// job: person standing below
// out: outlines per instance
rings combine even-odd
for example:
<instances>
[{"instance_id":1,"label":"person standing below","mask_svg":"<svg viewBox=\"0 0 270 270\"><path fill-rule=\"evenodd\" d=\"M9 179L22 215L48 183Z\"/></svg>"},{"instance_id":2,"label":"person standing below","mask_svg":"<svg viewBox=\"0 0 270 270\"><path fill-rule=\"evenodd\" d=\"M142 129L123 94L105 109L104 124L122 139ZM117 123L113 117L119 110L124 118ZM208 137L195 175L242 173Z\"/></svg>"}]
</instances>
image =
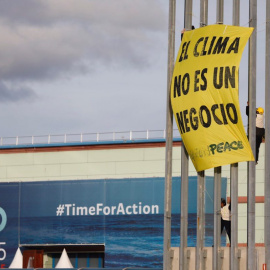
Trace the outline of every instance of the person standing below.
<instances>
[{"instance_id":1,"label":"person standing below","mask_svg":"<svg viewBox=\"0 0 270 270\"><path fill-rule=\"evenodd\" d=\"M230 243L231 241L231 208L230 204L226 204L226 200L222 198L221 201L221 233L222 233L224 226L226 231L226 232L228 236Z\"/></svg>"},{"instance_id":2,"label":"person standing below","mask_svg":"<svg viewBox=\"0 0 270 270\"><path fill-rule=\"evenodd\" d=\"M256 164L258 164L259 153L259 149L262 142L262 140L265 134L264 121L264 109L261 107L260 107L256 109L256 152L255 154ZM247 102L246 111L247 116L249 116L249 102Z\"/></svg>"}]
</instances>

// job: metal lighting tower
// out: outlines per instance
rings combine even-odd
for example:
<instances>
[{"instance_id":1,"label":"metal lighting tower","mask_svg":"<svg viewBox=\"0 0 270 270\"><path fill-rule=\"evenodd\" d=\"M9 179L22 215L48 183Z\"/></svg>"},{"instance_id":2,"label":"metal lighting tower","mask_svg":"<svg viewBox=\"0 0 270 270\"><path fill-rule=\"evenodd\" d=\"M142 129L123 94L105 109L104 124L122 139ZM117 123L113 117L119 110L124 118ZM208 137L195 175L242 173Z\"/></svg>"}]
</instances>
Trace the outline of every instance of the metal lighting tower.
<instances>
[{"instance_id":1,"label":"metal lighting tower","mask_svg":"<svg viewBox=\"0 0 270 270\"><path fill-rule=\"evenodd\" d=\"M213 269L221 269L220 249L221 239L221 210L220 212L221 206L221 167L218 167L214 168L214 238L213 259ZM217 24L223 24L224 5L224 1L222 0L217 0L217 5L216 20Z\"/></svg>"},{"instance_id":2,"label":"metal lighting tower","mask_svg":"<svg viewBox=\"0 0 270 270\"><path fill-rule=\"evenodd\" d=\"M197 177L197 235L196 256L196 261L195 265L197 270L203 269L203 259L204 261L203 254L204 243L205 229L205 198L204 194L205 190L205 171L200 171L202 172L198 172ZM205 27L208 23L208 0L201 0L200 3L200 27Z\"/></svg>"},{"instance_id":3,"label":"metal lighting tower","mask_svg":"<svg viewBox=\"0 0 270 270\"><path fill-rule=\"evenodd\" d=\"M269 168L270 160L270 104L270 75L269 77L270 71L270 13L270 0L266 0L266 35L265 70L265 167L265 203L264 209L265 213L264 235L265 247L265 262L268 268L270 268L270 229L269 231L270 225L270 166Z\"/></svg>"},{"instance_id":4,"label":"metal lighting tower","mask_svg":"<svg viewBox=\"0 0 270 270\"><path fill-rule=\"evenodd\" d=\"M249 139L252 151L255 155L256 123L256 59L256 42L257 36L256 32L257 28L257 0L250 0L249 4L249 26L255 28L251 36L249 44L249 77L248 75L249 83L249 123ZM248 198L247 207L247 269L252 270L256 269L256 265L255 234L255 189L256 185L255 181L256 177L255 162L248 162L248 181L247 200Z\"/></svg>"},{"instance_id":5,"label":"metal lighting tower","mask_svg":"<svg viewBox=\"0 0 270 270\"><path fill-rule=\"evenodd\" d=\"M236 163L231 165L230 170L230 194L231 202L230 200L231 208L231 237L230 262L230 269L233 270L238 270L239 268L238 257L238 163ZM233 25L238 26L240 25L240 0L234 0L233 3Z\"/></svg>"},{"instance_id":6,"label":"metal lighting tower","mask_svg":"<svg viewBox=\"0 0 270 270\"><path fill-rule=\"evenodd\" d=\"M175 20L176 0L170 0L169 5L169 14L168 37L168 59L167 82L167 102L166 125L166 139L165 176L164 216L164 229L163 264L163 270L170 270L171 268L171 213L172 173L172 154L173 132L173 115L170 98L170 92L171 80L173 72L174 64L175 38Z\"/></svg>"},{"instance_id":7,"label":"metal lighting tower","mask_svg":"<svg viewBox=\"0 0 270 270\"><path fill-rule=\"evenodd\" d=\"M182 141L181 154L181 225L180 232L179 267L180 270L184 270L188 269L187 266L187 246L188 224L188 183L189 159L187 151ZM192 0L185 0L185 21L184 26L187 31L192 29Z\"/></svg>"}]
</instances>

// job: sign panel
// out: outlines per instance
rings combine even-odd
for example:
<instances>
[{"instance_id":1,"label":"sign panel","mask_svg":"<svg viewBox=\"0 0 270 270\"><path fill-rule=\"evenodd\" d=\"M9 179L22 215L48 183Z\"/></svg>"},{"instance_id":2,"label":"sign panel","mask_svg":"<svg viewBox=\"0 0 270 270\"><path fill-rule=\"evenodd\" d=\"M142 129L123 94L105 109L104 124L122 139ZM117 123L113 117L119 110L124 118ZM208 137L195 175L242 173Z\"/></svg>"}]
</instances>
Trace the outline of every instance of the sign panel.
<instances>
[{"instance_id":1,"label":"sign panel","mask_svg":"<svg viewBox=\"0 0 270 270\"><path fill-rule=\"evenodd\" d=\"M15 253L18 247L19 233L19 183L1 183L0 186L0 268L8 268Z\"/></svg>"},{"instance_id":2,"label":"sign panel","mask_svg":"<svg viewBox=\"0 0 270 270\"><path fill-rule=\"evenodd\" d=\"M164 212L164 178L152 178L123 179L89 180L30 182L10 183L0 183L0 265L8 268L19 245L45 245L58 244L62 245L69 244L105 244L105 267L162 267ZM180 224L180 177L174 177L172 181L172 245L179 246L180 242L179 230ZM197 177L189 177L189 229L192 233L188 238L189 246L196 246L197 202ZM205 242L207 246L213 245L213 177L206 177L205 185L207 190L205 199L206 211L206 233ZM222 196L226 198L226 179L222 177Z\"/></svg>"},{"instance_id":3,"label":"sign panel","mask_svg":"<svg viewBox=\"0 0 270 270\"><path fill-rule=\"evenodd\" d=\"M246 135L242 121L239 104L238 89L238 73L240 60L245 46L254 28L241 27L224 25L211 25L194 30L185 32L183 38L176 61L171 86L171 101L174 114L178 128L185 146L192 161L197 171L201 171L207 169L223 165L244 161L250 161L254 160L251 148Z\"/></svg>"}]
</instances>

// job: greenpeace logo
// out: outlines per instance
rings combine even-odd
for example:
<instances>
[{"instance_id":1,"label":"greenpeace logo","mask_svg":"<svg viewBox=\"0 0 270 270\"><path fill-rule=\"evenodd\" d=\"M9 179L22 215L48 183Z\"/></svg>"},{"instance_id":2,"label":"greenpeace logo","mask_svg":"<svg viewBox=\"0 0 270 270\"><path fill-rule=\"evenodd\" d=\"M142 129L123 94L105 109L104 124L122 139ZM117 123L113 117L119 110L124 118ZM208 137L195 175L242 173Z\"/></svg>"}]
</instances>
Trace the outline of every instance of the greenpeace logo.
<instances>
[{"instance_id":1,"label":"greenpeace logo","mask_svg":"<svg viewBox=\"0 0 270 270\"><path fill-rule=\"evenodd\" d=\"M93 216L98 215L137 215L146 214L144 215L153 214L159 214L159 206L157 205L142 205L141 201L139 204L126 205L122 203L117 204L119 205L111 206L106 206L105 207L103 203L98 203L94 206L77 206L74 204L59 204L56 208L56 216L63 216L61 215L70 216L85 216L89 215Z\"/></svg>"},{"instance_id":2,"label":"greenpeace logo","mask_svg":"<svg viewBox=\"0 0 270 270\"><path fill-rule=\"evenodd\" d=\"M222 142L218 144L212 144L208 147L211 154L215 155L217 153L222 153L228 151L242 149L244 148L242 141L234 141L230 143L228 142Z\"/></svg>"},{"instance_id":3,"label":"greenpeace logo","mask_svg":"<svg viewBox=\"0 0 270 270\"><path fill-rule=\"evenodd\" d=\"M244 148L243 142L241 141L234 141L230 142L223 142L216 144L211 144L206 147L198 148L197 148L189 153L192 160L194 160L198 158L203 158L207 157L221 153L225 153L226 152L239 150Z\"/></svg>"}]
</instances>

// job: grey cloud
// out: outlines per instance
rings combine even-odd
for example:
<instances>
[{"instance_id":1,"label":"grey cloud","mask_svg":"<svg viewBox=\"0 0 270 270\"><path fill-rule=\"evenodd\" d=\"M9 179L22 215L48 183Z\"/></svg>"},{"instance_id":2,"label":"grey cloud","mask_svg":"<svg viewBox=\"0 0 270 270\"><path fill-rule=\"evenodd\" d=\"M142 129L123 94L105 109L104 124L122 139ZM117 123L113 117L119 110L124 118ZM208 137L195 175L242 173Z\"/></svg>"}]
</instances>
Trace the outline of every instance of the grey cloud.
<instances>
[{"instance_id":1,"label":"grey cloud","mask_svg":"<svg viewBox=\"0 0 270 270\"><path fill-rule=\"evenodd\" d=\"M33 90L29 88L24 86L20 88L12 86L8 86L8 85L2 82L0 82L0 103L10 102L14 102L32 100L36 98L36 95Z\"/></svg>"},{"instance_id":2,"label":"grey cloud","mask_svg":"<svg viewBox=\"0 0 270 270\"><path fill-rule=\"evenodd\" d=\"M166 34L167 24L164 8L158 0L139 0L135 1L117 0L90 1L82 0L42 0L38 1L30 0L21 0L19 1L0 1L0 17L2 22L0 28L1 35L0 46L0 77L6 80L30 80L53 79L68 75L75 72L80 73L92 72L98 67L144 68L152 64L159 49L165 49L163 41Z\"/></svg>"},{"instance_id":3,"label":"grey cloud","mask_svg":"<svg viewBox=\"0 0 270 270\"><path fill-rule=\"evenodd\" d=\"M18 1L2 0L0 3L0 15L7 23L12 24L20 23L21 24L40 25L44 24L48 25L58 23L76 23L80 22L84 23L99 24L106 23L108 21L122 27L124 22L124 27L140 27L159 30L165 27L163 18L164 14L164 11L161 4L162 0L138 0L134 1L118 0L111 1L111 0L57 0L58 1L52 0L22 0Z\"/></svg>"}]
</instances>

